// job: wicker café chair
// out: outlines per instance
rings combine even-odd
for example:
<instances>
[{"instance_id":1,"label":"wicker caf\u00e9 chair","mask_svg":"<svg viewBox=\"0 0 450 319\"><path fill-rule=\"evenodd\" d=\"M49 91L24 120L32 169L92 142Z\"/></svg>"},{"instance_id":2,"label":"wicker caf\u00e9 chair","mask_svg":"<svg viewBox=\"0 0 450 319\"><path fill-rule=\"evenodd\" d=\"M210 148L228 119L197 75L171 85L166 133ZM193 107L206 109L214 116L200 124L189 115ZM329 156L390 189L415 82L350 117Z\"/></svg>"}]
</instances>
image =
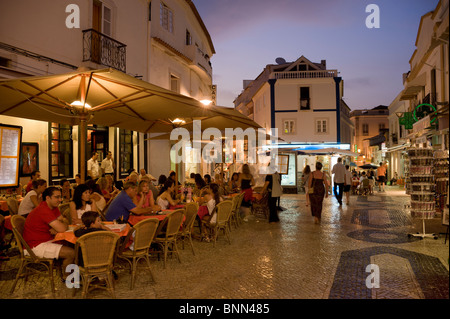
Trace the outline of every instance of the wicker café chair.
<instances>
[{"instance_id":1,"label":"wicker caf\u00e9 chair","mask_svg":"<svg viewBox=\"0 0 450 319\"><path fill-rule=\"evenodd\" d=\"M252 206L252 213L255 217L259 218L268 219L269 215L268 199L269 197L268 192L265 192L260 200L257 200L253 201Z\"/></svg>"},{"instance_id":2,"label":"wicker caf\u00e9 chair","mask_svg":"<svg viewBox=\"0 0 450 319\"><path fill-rule=\"evenodd\" d=\"M112 273L113 267L113 261L116 250L117 241L121 237L117 234L109 231L98 231L83 235L77 240L75 248L75 262L79 267L82 280L82 298L85 298L89 292L90 285L92 289L99 288L106 289L115 298L114 286ZM102 279L102 278L106 279L106 287L101 285L91 285L94 279ZM75 295L76 290L73 288L73 295Z\"/></svg>"},{"instance_id":3,"label":"wicker caf\u00e9 chair","mask_svg":"<svg viewBox=\"0 0 450 319\"><path fill-rule=\"evenodd\" d=\"M199 204L195 202L191 202L186 205L185 210L185 215L186 217L182 227L182 231L178 234L181 239L183 244L183 250L184 248L185 240L188 239L192 250L193 255L195 256L195 252L192 239L192 234L194 223L195 222L199 207Z\"/></svg>"},{"instance_id":4,"label":"wicker caf\u00e9 chair","mask_svg":"<svg viewBox=\"0 0 450 319\"><path fill-rule=\"evenodd\" d=\"M242 218L240 210L242 202L246 194L242 193L236 196L238 199L237 205L234 213L232 213L232 218L233 218L235 223L235 227L236 227L242 224Z\"/></svg>"},{"instance_id":5,"label":"wicker caf\u00e9 chair","mask_svg":"<svg viewBox=\"0 0 450 319\"><path fill-rule=\"evenodd\" d=\"M217 204L211 217L209 220L202 220L203 227L206 227L213 239L213 246L215 247L218 236L220 230L224 230L223 231L227 238L229 243L231 244L229 226L229 220L231 216L232 210L232 206L233 204L231 200L227 200ZM215 216L216 214L216 221L212 222Z\"/></svg>"},{"instance_id":6,"label":"wicker caf\u00e9 chair","mask_svg":"<svg viewBox=\"0 0 450 319\"><path fill-rule=\"evenodd\" d=\"M179 254L177 244L178 235L183 221L184 213L184 209L178 209L173 212L169 213L165 219L161 224L163 228L159 228L159 230L156 235L153 242L162 247L164 254L164 268L166 268L166 263L169 246L172 246L172 251L176 253L179 262L181 263L180 255ZM164 231L164 226L166 228Z\"/></svg>"},{"instance_id":7,"label":"wicker caf\u00e9 chair","mask_svg":"<svg viewBox=\"0 0 450 319\"><path fill-rule=\"evenodd\" d=\"M119 252L118 257L127 261L130 265L131 276L131 280L130 289L134 288L137 266L138 262L142 259L145 259L152 279L155 283L155 280L151 269L149 257L149 250L151 245L159 223L159 220L155 218L150 218L141 221L132 227L134 233L133 246L131 250L130 247L126 248L125 247L128 242L129 238L128 236ZM129 235L132 231L130 230Z\"/></svg>"},{"instance_id":8,"label":"wicker caf\u00e9 chair","mask_svg":"<svg viewBox=\"0 0 450 319\"><path fill-rule=\"evenodd\" d=\"M13 293L18 282L19 278L24 277L25 281L30 273L42 273L46 272L48 274L50 281L52 293L54 297L55 292L55 288L53 276L54 263L53 259L44 258L40 258L36 256L29 246L22 237L25 223L25 218L20 215L13 215L11 218L11 222L14 236L15 236L18 247L20 254L20 265L14 282L11 288L10 293L11 295ZM43 265L46 269L43 271L38 270L35 265ZM30 255L25 255L24 248L28 253Z\"/></svg>"},{"instance_id":9,"label":"wicker caf\u00e9 chair","mask_svg":"<svg viewBox=\"0 0 450 319\"><path fill-rule=\"evenodd\" d=\"M18 200L16 198L10 197L11 198L7 198L6 202L7 202L8 209L10 213L10 215L16 215L18 214L19 204Z\"/></svg>"},{"instance_id":10,"label":"wicker caf\u00e9 chair","mask_svg":"<svg viewBox=\"0 0 450 319\"><path fill-rule=\"evenodd\" d=\"M239 213L238 207L240 210L240 202L242 202L242 198L241 194L232 198L232 208L231 215L229 221L229 228L231 232L231 224L233 223L236 229L238 226L238 216L237 216Z\"/></svg>"},{"instance_id":11,"label":"wicker caf\u00e9 chair","mask_svg":"<svg viewBox=\"0 0 450 319\"><path fill-rule=\"evenodd\" d=\"M221 202L217 205L217 220L215 225L214 240L214 247L219 233L221 229L228 240L228 241L231 246L230 231L230 220L232 212L233 204L233 203L230 199L226 201Z\"/></svg>"}]
</instances>

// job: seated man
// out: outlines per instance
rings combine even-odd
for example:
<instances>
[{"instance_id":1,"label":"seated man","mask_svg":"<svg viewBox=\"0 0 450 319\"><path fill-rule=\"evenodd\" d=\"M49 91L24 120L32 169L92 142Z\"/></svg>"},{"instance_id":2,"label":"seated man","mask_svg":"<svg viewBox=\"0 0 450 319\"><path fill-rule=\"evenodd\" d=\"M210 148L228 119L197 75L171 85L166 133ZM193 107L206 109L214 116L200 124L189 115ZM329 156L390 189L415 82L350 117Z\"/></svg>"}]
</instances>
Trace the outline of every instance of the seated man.
<instances>
[{"instance_id":1,"label":"seated man","mask_svg":"<svg viewBox=\"0 0 450 319\"><path fill-rule=\"evenodd\" d=\"M62 198L60 189L56 187L49 187L42 193L42 202L30 212L25 222L23 234L24 239L38 258L47 258L62 259L63 279L65 279L69 273L65 273L66 267L74 262L74 249L54 242L54 235L59 232L65 232L68 228L68 222L61 214L58 207Z\"/></svg>"},{"instance_id":2,"label":"seated man","mask_svg":"<svg viewBox=\"0 0 450 319\"><path fill-rule=\"evenodd\" d=\"M105 216L107 221L111 221L118 220L122 219L123 221L127 221L129 217L130 213L132 213L136 215L140 215L153 212L152 207L144 208L139 208L134 204L133 199L137 194L137 184L133 182L126 182L122 191L114 198L109 207Z\"/></svg>"},{"instance_id":3,"label":"seated man","mask_svg":"<svg viewBox=\"0 0 450 319\"><path fill-rule=\"evenodd\" d=\"M364 173L363 171L360 180L359 194L362 195L367 195L369 192L370 194L370 181L366 175L365 171Z\"/></svg>"}]
</instances>

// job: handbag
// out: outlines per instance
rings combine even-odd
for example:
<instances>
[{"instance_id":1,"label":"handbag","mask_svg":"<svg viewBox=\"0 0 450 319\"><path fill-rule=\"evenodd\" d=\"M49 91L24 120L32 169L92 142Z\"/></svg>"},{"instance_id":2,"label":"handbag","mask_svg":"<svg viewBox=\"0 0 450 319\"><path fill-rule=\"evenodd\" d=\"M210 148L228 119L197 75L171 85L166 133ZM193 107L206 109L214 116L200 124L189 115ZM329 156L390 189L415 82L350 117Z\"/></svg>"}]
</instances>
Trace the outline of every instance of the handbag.
<instances>
[{"instance_id":1,"label":"handbag","mask_svg":"<svg viewBox=\"0 0 450 319\"><path fill-rule=\"evenodd\" d=\"M314 187L312 186L308 189L308 194L314 194ZM311 185L315 185L314 184L314 177L313 177Z\"/></svg>"}]
</instances>

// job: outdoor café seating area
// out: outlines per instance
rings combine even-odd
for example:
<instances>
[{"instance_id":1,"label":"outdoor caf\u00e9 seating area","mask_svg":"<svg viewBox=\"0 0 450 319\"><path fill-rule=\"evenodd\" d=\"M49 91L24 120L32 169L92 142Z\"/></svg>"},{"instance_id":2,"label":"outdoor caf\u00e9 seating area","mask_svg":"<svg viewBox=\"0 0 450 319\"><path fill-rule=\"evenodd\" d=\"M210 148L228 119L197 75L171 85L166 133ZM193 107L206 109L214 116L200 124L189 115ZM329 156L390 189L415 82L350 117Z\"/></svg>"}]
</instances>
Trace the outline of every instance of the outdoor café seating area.
<instances>
[{"instance_id":1,"label":"outdoor caf\u00e9 seating area","mask_svg":"<svg viewBox=\"0 0 450 319\"><path fill-rule=\"evenodd\" d=\"M144 279L150 285L164 279L154 272L155 265L162 265L162 269L169 271L175 267L183 267L183 260L194 259L200 262L196 249L200 246L207 245L213 247L213 253L221 251L215 248L220 245L233 245L233 232L242 225L241 204L245 194L237 190L222 196L222 201L216 205L209 220L203 220L198 216L204 216L207 207L202 200L202 196L185 196L179 188L178 193L179 203L162 210L143 214L130 214L127 221L116 220L107 222L106 216L112 201L112 197L102 210L98 210L102 225L107 231L93 232L77 237L75 232L83 226L71 224L69 203L62 203L58 206L61 213L69 222L68 230L55 234L54 241L75 249L75 259L71 274L64 281L62 265L59 259L40 258L35 255L22 236L26 217L17 214L17 208L21 202L21 196L10 196L1 201L3 213L0 217L0 223L4 245L7 245L8 257L0 262L13 264L14 279L8 292L2 291L2 297L14 296L19 285L25 291L34 287L26 288L30 277L36 277L40 280L49 282L47 293L54 297L56 287L65 285L73 298L94 298L98 296L109 298L116 298L116 282L127 277L129 291L133 290L137 279ZM267 197L260 194L260 187L253 190L254 208L251 213L259 218L268 218Z\"/></svg>"}]
</instances>

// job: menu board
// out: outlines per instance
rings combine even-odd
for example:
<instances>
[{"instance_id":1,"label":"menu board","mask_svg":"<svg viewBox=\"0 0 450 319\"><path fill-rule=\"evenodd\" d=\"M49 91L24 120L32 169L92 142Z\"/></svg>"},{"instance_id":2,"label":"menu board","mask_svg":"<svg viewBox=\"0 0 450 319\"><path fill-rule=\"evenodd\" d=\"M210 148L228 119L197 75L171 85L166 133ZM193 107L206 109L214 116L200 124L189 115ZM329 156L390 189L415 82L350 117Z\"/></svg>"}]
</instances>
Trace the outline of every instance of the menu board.
<instances>
[{"instance_id":1,"label":"menu board","mask_svg":"<svg viewBox=\"0 0 450 319\"><path fill-rule=\"evenodd\" d=\"M20 148L22 136L22 127L18 126L13 126L0 124L0 187L17 187L19 184L19 170Z\"/></svg>"}]
</instances>

